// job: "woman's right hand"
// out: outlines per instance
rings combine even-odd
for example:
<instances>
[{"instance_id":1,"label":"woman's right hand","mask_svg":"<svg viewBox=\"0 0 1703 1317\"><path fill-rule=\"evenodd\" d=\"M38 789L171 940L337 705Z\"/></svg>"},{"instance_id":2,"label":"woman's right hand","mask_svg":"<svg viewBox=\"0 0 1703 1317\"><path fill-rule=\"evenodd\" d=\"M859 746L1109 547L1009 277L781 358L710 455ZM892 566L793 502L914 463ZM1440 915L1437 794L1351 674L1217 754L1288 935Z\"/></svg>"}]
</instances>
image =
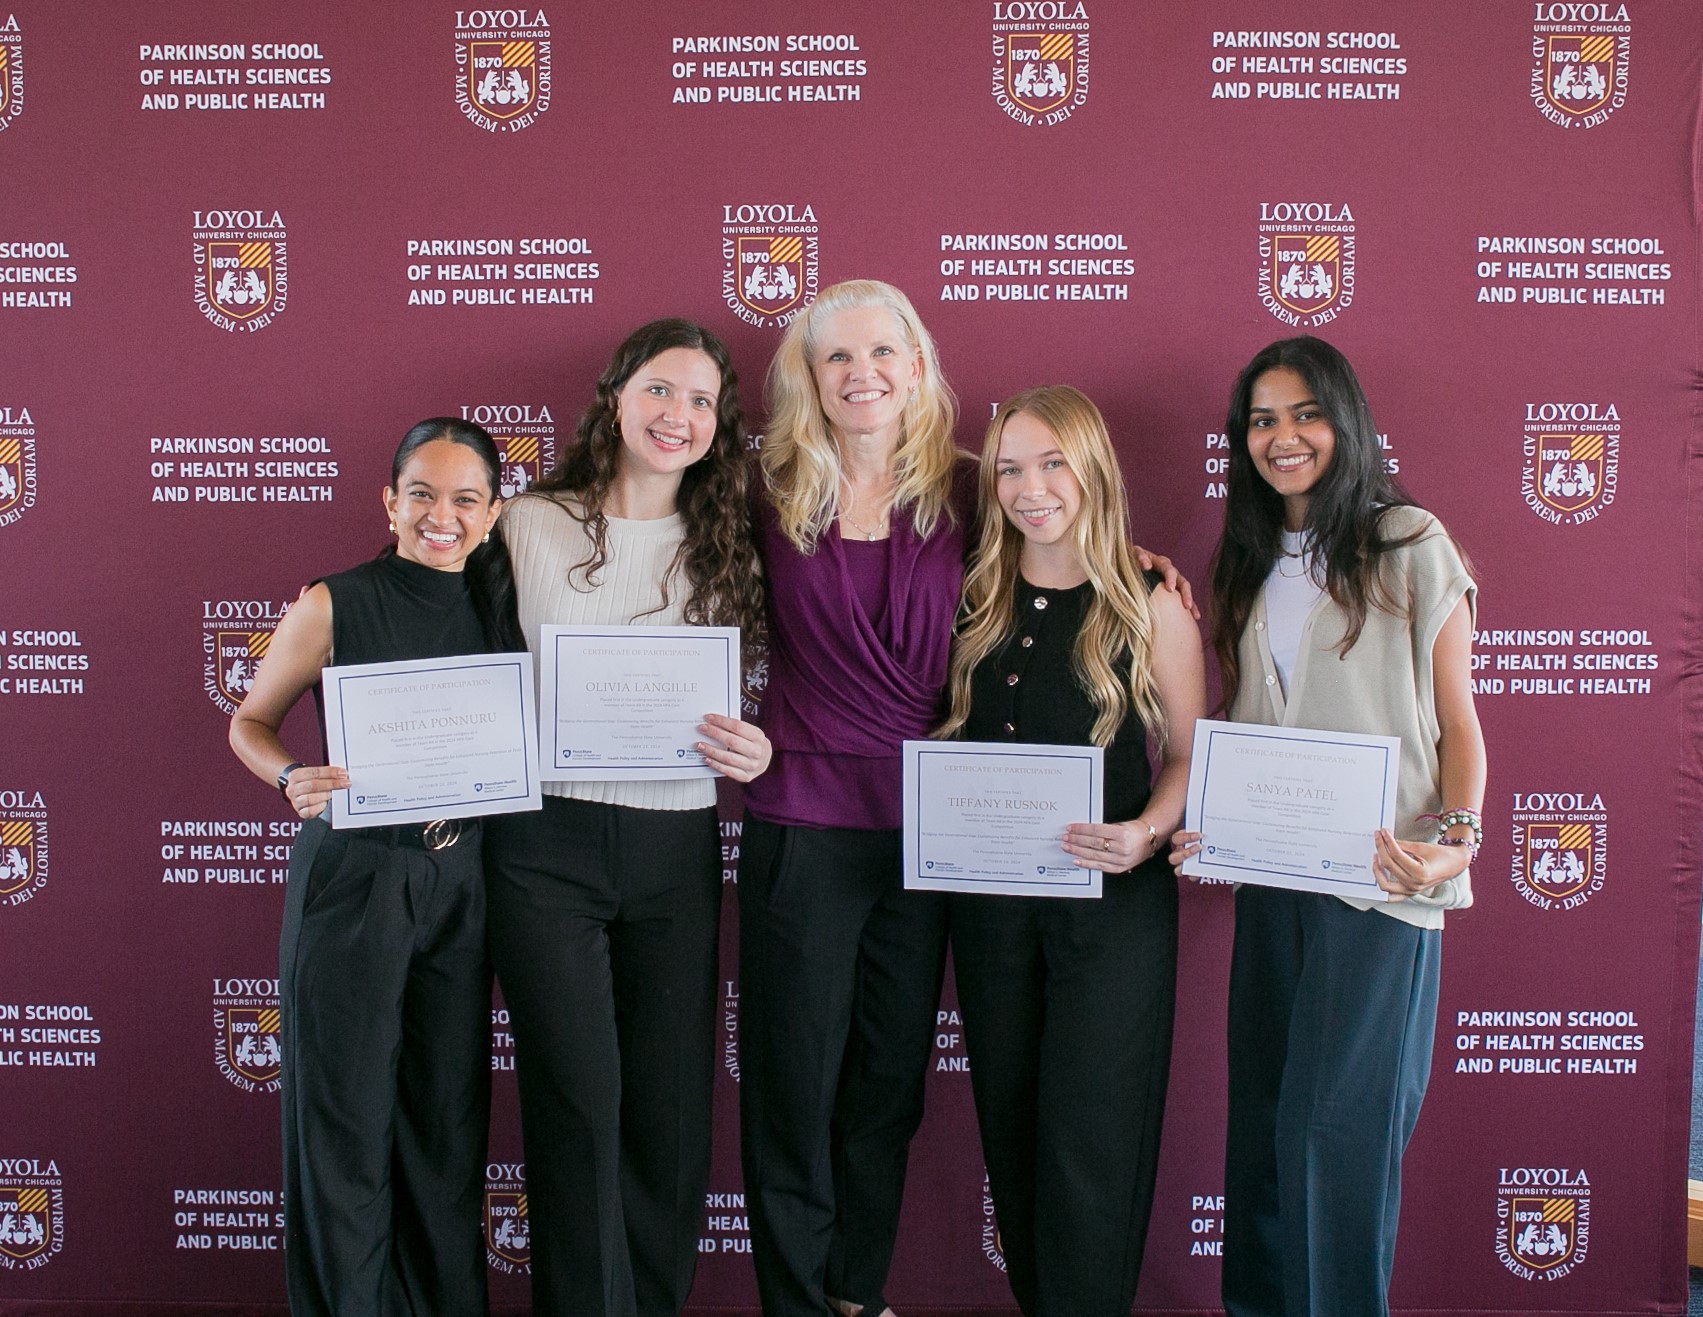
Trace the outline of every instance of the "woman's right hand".
<instances>
[{"instance_id":1,"label":"woman's right hand","mask_svg":"<svg viewBox=\"0 0 1703 1317\"><path fill-rule=\"evenodd\" d=\"M1172 848L1168 857L1170 863L1174 869L1178 869L1186 859L1198 853L1201 849L1202 833L1187 831L1178 831L1172 835Z\"/></svg>"},{"instance_id":2,"label":"woman's right hand","mask_svg":"<svg viewBox=\"0 0 1703 1317\"><path fill-rule=\"evenodd\" d=\"M293 810L304 820L319 816L325 811L333 791L349 787L350 779L345 769L339 766L300 766L291 772L286 780L284 795Z\"/></svg>"},{"instance_id":3,"label":"woman's right hand","mask_svg":"<svg viewBox=\"0 0 1703 1317\"><path fill-rule=\"evenodd\" d=\"M742 720L710 713L698 727L709 739L696 743L695 748L703 754L709 766L721 774L741 783L748 783L766 770L772 758L772 743L760 727Z\"/></svg>"}]
</instances>

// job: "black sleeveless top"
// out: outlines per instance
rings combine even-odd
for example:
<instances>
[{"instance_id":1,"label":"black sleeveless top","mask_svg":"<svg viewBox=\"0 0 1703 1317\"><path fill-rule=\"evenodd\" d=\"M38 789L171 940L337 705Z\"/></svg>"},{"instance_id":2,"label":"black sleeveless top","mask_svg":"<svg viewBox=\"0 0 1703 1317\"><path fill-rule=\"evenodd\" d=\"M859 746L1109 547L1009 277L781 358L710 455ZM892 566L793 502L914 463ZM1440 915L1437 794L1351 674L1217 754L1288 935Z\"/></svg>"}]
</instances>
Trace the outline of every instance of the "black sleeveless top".
<instances>
[{"instance_id":1,"label":"black sleeveless top","mask_svg":"<svg viewBox=\"0 0 1703 1317\"><path fill-rule=\"evenodd\" d=\"M339 666L490 652L465 573L440 571L391 554L323 579L333 603L333 664ZM315 685L322 735L324 726L322 686Z\"/></svg>"},{"instance_id":2,"label":"black sleeveless top","mask_svg":"<svg viewBox=\"0 0 1703 1317\"><path fill-rule=\"evenodd\" d=\"M1065 590L1041 590L1019 577L1016 586L1012 637L977 666L971 677L971 711L962 734L967 740L1034 744L1089 745L1098 710L1072 668L1073 650L1094 592L1090 582ZM1151 772L1146 749L1146 730L1132 706L1105 753L1104 819L1121 822L1135 818L1145 806L1151 791ZM1129 660L1126 654L1113 668L1126 681ZM1160 580L1154 573L1145 574L1150 591Z\"/></svg>"}]
</instances>

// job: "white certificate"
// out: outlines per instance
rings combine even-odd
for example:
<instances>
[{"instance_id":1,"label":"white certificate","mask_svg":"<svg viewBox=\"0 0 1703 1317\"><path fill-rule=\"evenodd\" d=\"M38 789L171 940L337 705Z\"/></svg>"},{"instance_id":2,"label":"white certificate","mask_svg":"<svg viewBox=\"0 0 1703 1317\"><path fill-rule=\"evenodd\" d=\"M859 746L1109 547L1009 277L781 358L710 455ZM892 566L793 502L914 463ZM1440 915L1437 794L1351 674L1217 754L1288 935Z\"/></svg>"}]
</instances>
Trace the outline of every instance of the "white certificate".
<instances>
[{"instance_id":1,"label":"white certificate","mask_svg":"<svg viewBox=\"0 0 1703 1317\"><path fill-rule=\"evenodd\" d=\"M1401 741L1395 737L1201 720L1195 726L1185 828L1202 833L1201 851L1183 862L1183 874L1382 901L1389 897L1376 883L1371 870L1375 830L1393 826Z\"/></svg>"},{"instance_id":2,"label":"white certificate","mask_svg":"<svg viewBox=\"0 0 1703 1317\"><path fill-rule=\"evenodd\" d=\"M542 775L546 781L680 779L718 776L693 746L704 738L697 729L707 712L737 718L740 710L740 629L690 626L546 626L541 629L541 722L543 742Z\"/></svg>"},{"instance_id":3,"label":"white certificate","mask_svg":"<svg viewBox=\"0 0 1703 1317\"><path fill-rule=\"evenodd\" d=\"M349 771L351 787L332 793L330 826L341 829L460 818L541 809L532 656L524 652L328 667L322 673L329 760Z\"/></svg>"},{"instance_id":4,"label":"white certificate","mask_svg":"<svg viewBox=\"0 0 1703 1317\"><path fill-rule=\"evenodd\" d=\"M1097 747L934 741L903 742L903 848L904 886L909 889L989 894L1097 898L1101 895L1101 872L1079 867L1060 842L1071 822L1103 822L1103 750Z\"/></svg>"}]
</instances>

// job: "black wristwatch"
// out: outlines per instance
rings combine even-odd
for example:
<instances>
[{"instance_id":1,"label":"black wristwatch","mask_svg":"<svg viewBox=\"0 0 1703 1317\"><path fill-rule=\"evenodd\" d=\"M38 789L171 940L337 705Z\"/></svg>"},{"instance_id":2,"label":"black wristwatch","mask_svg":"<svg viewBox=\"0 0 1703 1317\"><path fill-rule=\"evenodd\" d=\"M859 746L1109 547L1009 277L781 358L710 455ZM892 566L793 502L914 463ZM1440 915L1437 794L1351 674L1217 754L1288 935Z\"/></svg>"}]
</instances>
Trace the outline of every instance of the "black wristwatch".
<instances>
[{"instance_id":1,"label":"black wristwatch","mask_svg":"<svg viewBox=\"0 0 1703 1317\"><path fill-rule=\"evenodd\" d=\"M293 761L281 770L276 779L276 785L281 795L288 803L287 784L290 774L297 769L304 767L303 763L299 761Z\"/></svg>"}]
</instances>

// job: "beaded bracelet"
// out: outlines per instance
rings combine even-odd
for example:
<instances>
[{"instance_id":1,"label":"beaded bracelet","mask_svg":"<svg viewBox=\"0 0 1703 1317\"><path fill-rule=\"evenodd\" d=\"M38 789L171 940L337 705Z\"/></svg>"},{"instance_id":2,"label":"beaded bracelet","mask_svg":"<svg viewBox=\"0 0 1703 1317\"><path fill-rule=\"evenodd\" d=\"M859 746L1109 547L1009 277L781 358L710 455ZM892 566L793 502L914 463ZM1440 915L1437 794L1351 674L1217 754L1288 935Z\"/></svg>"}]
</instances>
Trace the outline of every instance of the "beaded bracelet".
<instances>
[{"instance_id":1,"label":"beaded bracelet","mask_svg":"<svg viewBox=\"0 0 1703 1317\"><path fill-rule=\"evenodd\" d=\"M1476 860L1483 841L1482 817L1479 811L1469 808L1454 808L1446 811L1437 817L1438 830L1437 841L1442 844L1470 844L1472 860ZM1449 839L1444 836L1449 827L1458 825L1471 828L1472 836L1470 843L1466 843L1464 839Z\"/></svg>"}]
</instances>

